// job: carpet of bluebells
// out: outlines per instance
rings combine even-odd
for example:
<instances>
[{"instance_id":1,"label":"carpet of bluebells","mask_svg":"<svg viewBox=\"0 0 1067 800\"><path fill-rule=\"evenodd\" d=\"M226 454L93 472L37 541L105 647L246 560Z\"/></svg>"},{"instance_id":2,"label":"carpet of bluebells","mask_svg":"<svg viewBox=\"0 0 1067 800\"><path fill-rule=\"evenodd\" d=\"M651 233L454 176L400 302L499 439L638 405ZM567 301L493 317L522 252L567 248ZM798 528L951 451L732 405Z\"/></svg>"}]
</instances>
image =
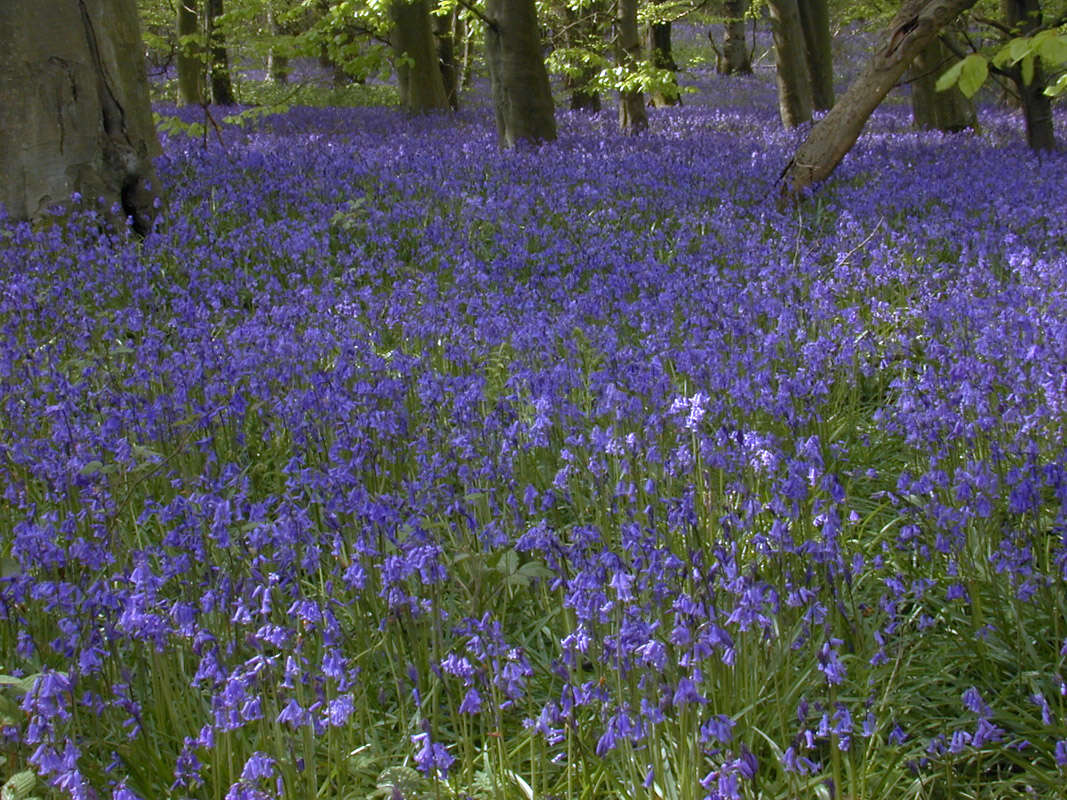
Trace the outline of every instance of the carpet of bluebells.
<instances>
[{"instance_id":1,"label":"carpet of bluebells","mask_svg":"<svg viewBox=\"0 0 1067 800\"><path fill-rule=\"evenodd\" d=\"M0 774L61 798L272 798L879 798L1063 797L1067 751L1067 157L1030 155L1013 112L986 108L982 134L915 133L903 103L882 108L830 183L798 209L777 211L775 182L799 135L781 130L767 79L702 77L683 107L654 111L648 135L620 137L611 111L592 118L561 112L558 144L501 153L484 102L453 116L406 117L395 109L297 109L202 138L167 135L158 173L166 196L156 228L143 242L107 229L90 197L47 226L0 221Z\"/></svg>"}]
</instances>

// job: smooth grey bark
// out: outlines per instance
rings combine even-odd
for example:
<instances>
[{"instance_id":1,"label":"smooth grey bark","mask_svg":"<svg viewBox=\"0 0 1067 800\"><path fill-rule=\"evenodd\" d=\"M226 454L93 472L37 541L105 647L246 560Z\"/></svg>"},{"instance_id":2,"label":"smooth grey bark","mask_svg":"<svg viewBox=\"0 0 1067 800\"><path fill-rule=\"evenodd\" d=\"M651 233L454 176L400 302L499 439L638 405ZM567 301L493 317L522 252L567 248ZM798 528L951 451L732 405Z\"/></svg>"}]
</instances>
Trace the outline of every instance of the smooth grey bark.
<instances>
[{"instance_id":1,"label":"smooth grey bark","mask_svg":"<svg viewBox=\"0 0 1067 800\"><path fill-rule=\"evenodd\" d=\"M629 69L636 65L641 56L641 40L638 32L637 17L638 0L616 0L616 51L618 64ZM642 91L621 91L619 101L619 123L622 130L629 134L640 133L648 128L648 119Z\"/></svg>"},{"instance_id":2,"label":"smooth grey bark","mask_svg":"<svg viewBox=\"0 0 1067 800\"><path fill-rule=\"evenodd\" d=\"M681 96L673 76L679 68L673 57L671 36L672 32L671 22L649 24L647 31L647 47L652 65L657 68L670 71L672 75L672 84L667 91L657 91L652 93L652 104L656 107L664 107L681 104Z\"/></svg>"},{"instance_id":3,"label":"smooth grey bark","mask_svg":"<svg viewBox=\"0 0 1067 800\"><path fill-rule=\"evenodd\" d=\"M196 42L195 38L191 39L185 37L196 37L200 34L198 0L178 0L177 29L179 40L176 62L178 85L178 102L183 105L201 105L204 101L204 88L205 65L201 48Z\"/></svg>"},{"instance_id":4,"label":"smooth grey bark","mask_svg":"<svg viewBox=\"0 0 1067 800\"><path fill-rule=\"evenodd\" d=\"M106 209L117 203L123 218L132 217L135 231L146 233L153 217L155 175L152 158L160 153L151 113L143 46L135 0L35 0L35 2L0 2L0 176L0 204L16 219L35 219L52 206L69 203L72 194L78 192L91 202L103 197Z\"/></svg>"},{"instance_id":5,"label":"smooth grey bark","mask_svg":"<svg viewBox=\"0 0 1067 800\"><path fill-rule=\"evenodd\" d=\"M428 0L393 0L388 9L393 26L391 38L399 81L401 104L410 111L421 112L450 108L439 64L437 46L430 17Z\"/></svg>"},{"instance_id":6,"label":"smooth grey bark","mask_svg":"<svg viewBox=\"0 0 1067 800\"><path fill-rule=\"evenodd\" d=\"M939 36L925 47L916 57L908 71L908 79L911 85L911 106L915 126L922 129L955 132L978 126L974 103L956 87L940 92L936 90L936 81L958 58Z\"/></svg>"},{"instance_id":7,"label":"smooth grey bark","mask_svg":"<svg viewBox=\"0 0 1067 800\"><path fill-rule=\"evenodd\" d=\"M796 199L811 185L827 178L856 141L870 115L895 85L915 58L939 33L941 29L961 12L973 6L977 0L905 0L883 35L879 44L863 71L829 112L815 124L782 172L781 203Z\"/></svg>"},{"instance_id":8,"label":"smooth grey bark","mask_svg":"<svg viewBox=\"0 0 1067 800\"><path fill-rule=\"evenodd\" d=\"M775 46L776 72L780 118L787 128L795 127L811 120L814 104L811 79L806 53L804 37L797 0L768 0Z\"/></svg>"},{"instance_id":9,"label":"smooth grey bark","mask_svg":"<svg viewBox=\"0 0 1067 800\"><path fill-rule=\"evenodd\" d=\"M1046 76L1039 59L1035 61L1032 79L1029 83L1023 80L1021 68L1013 67L1008 72L1017 89L1023 110L1028 146L1035 151L1056 149L1051 98L1044 93L1047 83ZM1014 34L1024 36L1031 35L1042 27L1042 12L1040 0L1001 0L1001 8L1005 23L1012 29Z\"/></svg>"},{"instance_id":10,"label":"smooth grey bark","mask_svg":"<svg viewBox=\"0 0 1067 800\"><path fill-rule=\"evenodd\" d=\"M236 104L230 73L228 54L224 35L218 24L218 19L224 14L224 0L206 0L207 24L211 62L210 84L213 102L218 105L229 106Z\"/></svg>"},{"instance_id":11,"label":"smooth grey bark","mask_svg":"<svg viewBox=\"0 0 1067 800\"><path fill-rule=\"evenodd\" d=\"M798 8L805 47L805 53L811 84L813 107L817 110L828 110L833 106L834 96L832 46L828 0L798 0Z\"/></svg>"},{"instance_id":12,"label":"smooth grey bark","mask_svg":"<svg viewBox=\"0 0 1067 800\"><path fill-rule=\"evenodd\" d=\"M543 57L534 0L486 0L486 47L498 135L501 146L510 148L521 142L543 142L557 139L553 101Z\"/></svg>"},{"instance_id":13,"label":"smooth grey bark","mask_svg":"<svg viewBox=\"0 0 1067 800\"><path fill-rule=\"evenodd\" d=\"M725 0L724 5L724 13L726 17L723 47L721 61L717 66L720 73L729 75L738 74L748 74L752 73L751 55L745 40L745 23L744 16L749 6L749 0Z\"/></svg>"}]
</instances>

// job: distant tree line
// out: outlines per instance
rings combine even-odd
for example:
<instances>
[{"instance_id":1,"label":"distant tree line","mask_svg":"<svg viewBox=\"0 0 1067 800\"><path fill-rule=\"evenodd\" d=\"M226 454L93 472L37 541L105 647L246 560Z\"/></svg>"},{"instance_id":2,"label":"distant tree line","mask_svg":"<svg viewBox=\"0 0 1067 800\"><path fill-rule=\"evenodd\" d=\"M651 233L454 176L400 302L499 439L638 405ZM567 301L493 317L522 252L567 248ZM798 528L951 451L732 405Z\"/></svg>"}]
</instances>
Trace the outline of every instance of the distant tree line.
<instances>
[{"instance_id":1,"label":"distant tree line","mask_svg":"<svg viewBox=\"0 0 1067 800\"><path fill-rule=\"evenodd\" d=\"M91 185L116 201L141 229L151 217L151 158L158 150L148 106L143 40L156 58L174 66L179 103L235 105L234 52L259 59L270 81L290 82L296 57L315 58L340 82L365 80L376 73L395 72L402 106L412 112L456 110L479 53L489 73L496 124L502 147L556 138L555 109L548 74L560 75L572 110L600 111L605 93L615 92L622 131L637 134L648 128L648 107L681 103L671 25L685 18L708 26L707 45L722 75L742 75L752 71L754 51L745 34L756 25L767 26L772 34L781 122L788 127L811 126L781 177L783 202L795 198L828 176L854 143L870 114L893 87L910 83L915 120L919 126L952 131L977 125L972 95L991 77L1023 111L1029 145L1036 150L1053 149L1052 97L1067 88L1063 67L1067 60L1067 0L913 0L848 3L838 0L189 0L10 0L0 5L0 87L2 91L0 167L7 177L0 200L14 217L31 217ZM858 22L881 29L865 68L842 94L835 93L834 37Z\"/></svg>"}]
</instances>

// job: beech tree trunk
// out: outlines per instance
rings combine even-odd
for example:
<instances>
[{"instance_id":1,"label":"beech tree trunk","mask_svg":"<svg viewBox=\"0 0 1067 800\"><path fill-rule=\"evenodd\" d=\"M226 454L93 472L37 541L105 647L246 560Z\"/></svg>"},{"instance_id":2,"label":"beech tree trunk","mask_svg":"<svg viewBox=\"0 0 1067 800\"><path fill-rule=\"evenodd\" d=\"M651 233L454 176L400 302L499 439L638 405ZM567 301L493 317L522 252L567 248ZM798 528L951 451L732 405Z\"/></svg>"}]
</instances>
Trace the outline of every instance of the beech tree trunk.
<instances>
[{"instance_id":1,"label":"beech tree trunk","mask_svg":"<svg viewBox=\"0 0 1067 800\"><path fill-rule=\"evenodd\" d=\"M391 36L399 82L401 104L410 111L423 112L450 108L438 59L437 46L430 17L428 0L394 0L389 6L390 16L394 26Z\"/></svg>"},{"instance_id":2,"label":"beech tree trunk","mask_svg":"<svg viewBox=\"0 0 1067 800\"><path fill-rule=\"evenodd\" d=\"M198 0L178 0L177 29L179 40L176 62L179 96L179 105L201 105L204 100L204 86L205 66L202 49L195 39L200 35Z\"/></svg>"},{"instance_id":3,"label":"beech tree trunk","mask_svg":"<svg viewBox=\"0 0 1067 800\"><path fill-rule=\"evenodd\" d=\"M487 0L486 7L487 26L486 47L498 134L501 145L510 148L523 141L530 142L551 141L557 139L553 102L543 57L534 0Z\"/></svg>"},{"instance_id":4,"label":"beech tree trunk","mask_svg":"<svg viewBox=\"0 0 1067 800\"><path fill-rule=\"evenodd\" d=\"M1043 92L1048 82L1039 59L1035 62L1032 80L1027 84L1018 65L1008 72L1018 91L1023 110L1028 144L1031 149L1038 151L1055 149L1056 145L1053 123L1051 98ZM1031 35L1042 27L1042 12L1040 0L1001 0L1002 13L1006 24L1013 29L1015 35Z\"/></svg>"},{"instance_id":5,"label":"beech tree trunk","mask_svg":"<svg viewBox=\"0 0 1067 800\"><path fill-rule=\"evenodd\" d=\"M616 13L616 49L618 64L628 68L635 66L640 59L641 49L641 40L638 32L637 15L638 0L617 0ZM628 134L634 134L646 130L648 126L648 119L642 91L621 91L619 102L619 121L621 129Z\"/></svg>"},{"instance_id":6,"label":"beech tree trunk","mask_svg":"<svg viewBox=\"0 0 1067 800\"><path fill-rule=\"evenodd\" d=\"M34 219L54 205L68 203L75 191L91 202L102 196L108 209L116 203L124 220L129 216L137 233L148 232L153 215L155 175L151 160L160 150L151 115L144 52L135 0L35 0L35 2L0 2L0 176L0 202L15 219Z\"/></svg>"},{"instance_id":7,"label":"beech tree trunk","mask_svg":"<svg viewBox=\"0 0 1067 800\"><path fill-rule=\"evenodd\" d=\"M813 105L816 110L828 110L833 106L834 92L832 46L828 0L799 0L798 8L805 46L805 52L811 84Z\"/></svg>"},{"instance_id":8,"label":"beech tree trunk","mask_svg":"<svg viewBox=\"0 0 1067 800\"><path fill-rule=\"evenodd\" d=\"M781 198L783 203L796 199L811 185L827 178L856 141L870 115L898 81L915 58L938 34L943 27L960 13L974 5L977 0L905 0L889 26L864 70L832 108L811 130L782 172Z\"/></svg>"},{"instance_id":9,"label":"beech tree trunk","mask_svg":"<svg viewBox=\"0 0 1067 800\"><path fill-rule=\"evenodd\" d=\"M722 58L718 71L724 74L748 74L752 72L751 56L745 40L745 23L744 16L749 6L749 0L725 0L724 5L724 13L726 17Z\"/></svg>"},{"instance_id":10,"label":"beech tree trunk","mask_svg":"<svg viewBox=\"0 0 1067 800\"><path fill-rule=\"evenodd\" d=\"M218 24L218 20L224 12L224 0L206 0L208 29L211 59L211 90L214 103L224 106L231 106L236 104L229 68L229 60L224 35Z\"/></svg>"},{"instance_id":11,"label":"beech tree trunk","mask_svg":"<svg viewBox=\"0 0 1067 800\"><path fill-rule=\"evenodd\" d=\"M937 80L958 58L939 36L922 50L911 65L908 74L912 89L911 102L914 123L916 127L928 130L939 130L949 132L958 132L978 125L974 103L956 87L939 92L935 89Z\"/></svg>"},{"instance_id":12,"label":"beech tree trunk","mask_svg":"<svg viewBox=\"0 0 1067 800\"><path fill-rule=\"evenodd\" d=\"M789 129L811 120L814 105L811 80L805 46L805 40L797 0L768 0L775 46L779 108L781 121Z\"/></svg>"}]
</instances>

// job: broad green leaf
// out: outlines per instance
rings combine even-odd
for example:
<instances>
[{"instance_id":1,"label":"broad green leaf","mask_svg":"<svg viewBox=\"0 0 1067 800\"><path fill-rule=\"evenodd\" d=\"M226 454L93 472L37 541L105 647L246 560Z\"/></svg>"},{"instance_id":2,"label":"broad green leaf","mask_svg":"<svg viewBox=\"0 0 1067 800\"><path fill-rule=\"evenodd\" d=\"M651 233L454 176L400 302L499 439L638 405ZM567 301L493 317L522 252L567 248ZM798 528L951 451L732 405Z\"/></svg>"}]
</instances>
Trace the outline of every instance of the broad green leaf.
<instances>
[{"instance_id":1,"label":"broad green leaf","mask_svg":"<svg viewBox=\"0 0 1067 800\"><path fill-rule=\"evenodd\" d=\"M1057 66L1067 63L1067 35L1054 35L1042 39L1036 46L1036 50L1041 59L1051 66Z\"/></svg>"},{"instance_id":2,"label":"broad green leaf","mask_svg":"<svg viewBox=\"0 0 1067 800\"><path fill-rule=\"evenodd\" d=\"M961 71L959 79L959 89L968 98L973 97L984 83L988 75L988 63L983 56L976 54L971 54L961 62Z\"/></svg>"},{"instance_id":3,"label":"broad green leaf","mask_svg":"<svg viewBox=\"0 0 1067 800\"><path fill-rule=\"evenodd\" d=\"M1032 40L1026 37L1012 39L1006 47L1011 63L1016 63L1029 54L1030 54L1032 46Z\"/></svg>"},{"instance_id":4,"label":"broad green leaf","mask_svg":"<svg viewBox=\"0 0 1067 800\"><path fill-rule=\"evenodd\" d=\"M24 800L29 794L35 786L37 782L37 778L34 772L30 770L25 770L12 775L3 785L2 789L0 789L0 800Z\"/></svg>"},{"instance_id":5,"label":"broad green leaf","mask_svg":"<svg viewBox=\"0 0 1067 800\"><path fill-rule=\"evenodd\" d=\"M943 73L938 79L935 85L936 91L946 91L958 82L963 66L963 61L959 61Z\"/></svg>"}]
</instances>

